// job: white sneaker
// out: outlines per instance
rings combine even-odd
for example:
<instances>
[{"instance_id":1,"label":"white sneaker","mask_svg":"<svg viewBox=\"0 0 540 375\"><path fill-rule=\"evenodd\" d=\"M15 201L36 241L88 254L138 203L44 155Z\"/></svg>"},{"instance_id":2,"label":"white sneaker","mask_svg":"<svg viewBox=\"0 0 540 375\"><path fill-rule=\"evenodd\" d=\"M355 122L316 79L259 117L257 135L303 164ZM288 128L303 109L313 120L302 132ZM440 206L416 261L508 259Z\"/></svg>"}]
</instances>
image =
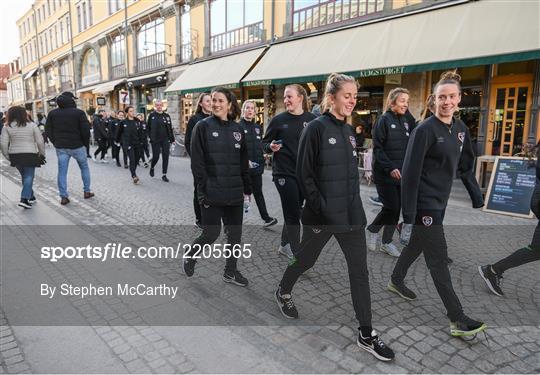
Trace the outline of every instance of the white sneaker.
<instances>
[{"instance_id":1,"label":"white sneaker","mask_svg":"<svg viewBox=\"0 0 540 375\"><path fill-rule=\"evenodd\" d=\"M374 251L376 251L377 245L377 244L379 237L378 233L373 233L368 230L366 230L367 238L366 237L367 242L367 246L369 250Z\"/></svg>"},{"instance_id":2,"label":"white sneaker","mask_svg":"<svg viewBox=\"0 0 540 375\"><path fill-rule=\"evenodd\" d=\"M106 164L110 163L106 160L104 159L103 159L101 159L101 163Z\"/></svg>"},{"instance_id":3,"label":"white sneaker","mask_svg":"<svg viewBox=\"0 0 540 375\"><path fill-rule=\"evenodd\" d=\"M294 256L291 249L290 244L285 244L287 245L283 246L280 245L278 252L286 256L290 259L292 259Z\"/></svg>"},{"instance_id":4,"label":"white sneaker","mask_svg":"<svg viewBox=\"0 0 540 375\"><path fill-rule=\"evenodd\" d=\"M92 159L94 162L98 162L95 156L93 154Z\"/></svg>"},{"instance_id":5,"label":"white sneaker","mask_svg":"<svg viewBox=\"0 0 540 375\"><path fill-rule=\"evenodd\" d=\"M400 252L396 246L392 243L387 243L389 244L381 244L380 251L383 252L384 252L394 257L398 257L400 256Z\"/></svg>"}]
</instances>

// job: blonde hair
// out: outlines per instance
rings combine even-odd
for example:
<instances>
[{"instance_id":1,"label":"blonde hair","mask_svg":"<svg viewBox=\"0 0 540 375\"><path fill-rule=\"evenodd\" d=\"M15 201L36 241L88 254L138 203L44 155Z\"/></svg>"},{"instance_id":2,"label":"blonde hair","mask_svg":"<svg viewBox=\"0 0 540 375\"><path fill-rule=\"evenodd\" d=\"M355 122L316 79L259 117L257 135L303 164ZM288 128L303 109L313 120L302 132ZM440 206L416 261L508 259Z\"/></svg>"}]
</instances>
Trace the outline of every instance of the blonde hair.
<instances>
[{"instance_id":1,"label":"blonde hair","mask_svg":"<svg viewBox=\"0 0 540 375\"><path fill-rule=\"evenodd\" d=\"M410 95L410 93L408 89L400 87L399 87L392 89L389 93L386 102L386 110L392 109L391 108L391 106L396 104L397 98L398 100L399 95L404 94Z\"/></svg>"},{"instance_id":2,"label":"blonde hair","mask_svg":"<svg viewBox=\"0 0 540 375\"><path fill-rule=\"evenodd\" d=\"M330 106L328 102L328 95L336 95L342 88L345 83L354 83L358 88L358 84L355 78L351 76L339 73L332 73L327 79L325 86L325 89L323 99L320 105L321 113L323 113L330 109Z\"/></svg>"},{"instance_id":3,"label":"blonde hair","mask_svg":"<svg viewBox=\"0 0 540 375\"><path fill-rule=\"evenodd\" d=\"M435 111L435 96L432 92L432 94L430 94L426 100L424 110L421 116L421 121L425 120L427 116L429 110L433 115Z\"/></svg>"},{"instance_id":4,"label":"blonde hair","mask_svg":"<svg viewBox=\"0 0 540 375\"><path fill-rule=\"evenodd\" d=\"M297 93L298 95L303 97L302 102L302 107L304 111L304 112L308 112L311 110L311 106L308 99L308 95L307 92L303 86L299 84L290 84L285 87L285 89L289 88L293 88Z\"/></svg>"},{"instance_id":5,"label":"blonde hair","mask_svg":"<svg viewBox=\"0 0 540 375\"><path fill-rule=\"evenodd\" d=\"M253 104L253 105L256 109L256 106L255 101L251 100L247 100L243 102L241 109L241 118L244 118L245 113L246 109L246 106L249 104Z\"/></svg>"}]
</instances>

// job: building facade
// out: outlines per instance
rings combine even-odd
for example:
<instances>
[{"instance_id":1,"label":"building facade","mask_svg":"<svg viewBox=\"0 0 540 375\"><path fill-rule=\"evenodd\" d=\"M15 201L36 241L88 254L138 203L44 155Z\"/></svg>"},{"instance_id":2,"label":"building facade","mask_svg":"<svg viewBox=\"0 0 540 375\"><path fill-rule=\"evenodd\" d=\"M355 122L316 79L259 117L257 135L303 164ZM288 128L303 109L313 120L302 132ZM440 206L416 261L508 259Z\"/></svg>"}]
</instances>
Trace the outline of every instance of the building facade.
<instances>
[{"instance_id":1,"label":"building facade","mask_svg":"<svg viewBox=\"0 0 540 375\"><path fill-rule=\"evenodd\" d=\"M463 97L460 114L474 137L479 155L513 155L520 152L524 143L534 143L539 139L540 69L540 31L536 16L540 10L539 2L517 2L450 0L182 0L150 1L118 0L96 1L37 0L29 11L17 21L21 38L22 73L26 106L35 111L48 111L49 99L68 89L78 93L80 105L90 113L98 107L117 109L134 104L139 112L151 111L155 99L164 99L177 131L182 134L198 95L216 85L226 86L234 90L239 99L254 99L257 104L259 121L266 123L276 113L283 111L282 97L285 84L300 83L306 88L313 102L321 100L325 78L335 70L356 76L360 84L358 103L351 122L354 126L363 125L367 130L383 111L386 96L393 87L402 86L411 90L411 112L419 119L426 99L443 70L456 69L463 77Z\"/></svg>"}]
</instances>

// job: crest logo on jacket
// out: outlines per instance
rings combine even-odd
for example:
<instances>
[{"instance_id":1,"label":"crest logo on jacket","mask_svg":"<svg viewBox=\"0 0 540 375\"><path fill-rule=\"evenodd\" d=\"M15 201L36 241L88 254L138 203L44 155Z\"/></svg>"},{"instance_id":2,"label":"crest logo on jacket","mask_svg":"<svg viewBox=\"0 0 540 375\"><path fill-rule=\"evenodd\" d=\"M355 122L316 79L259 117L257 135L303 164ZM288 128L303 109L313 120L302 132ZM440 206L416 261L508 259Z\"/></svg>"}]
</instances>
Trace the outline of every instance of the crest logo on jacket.
<instances>
[{"instance_id":1,"label":"crest logo on jacket","mask_svg":"<svg viewBox=\"0 0 540 375\"><path fill-rule=\"evenodd\" d=\"M239 132L233 132L234 139L239 142L239 140L240 142L242 138L242 134Z\"/></svg>"},{"instance_id":2,"label":"crest logo on jacket","mask_svg":"<svg viewBox=\"0 0 540 375\"><path fill-rule=\"evenodd\" d=\"M217 132L213 132L212 135L214 137L218 137L219 135L219 133Z\"/></svg>"},{"instance_id":3,"label":"crest logo on jacket","mask_svg":"<svg viewBox=\"0 0 540 375\"><path fill-rule=\"evenodd\" d=\"M391 124L391 128L394 129L396 128L396 125L395 124Z\"/></svg>"},{"instance_id":4,"label":"crest logo on jacket","mask_svg":"<svg viewBox=\"0 0 540 375\"><path fill-rule=\"evenodd\" d=\"M336 144L336 139L332 137L333 138L329 138L328 140L329 144L333 145Z\"/></svg>"},{"instance_id":5,"label":"crest logo on jacket","mask_svg":"<svg viewBox=\"0 0 540 375\"><path fill-rule=\"evenodd\" d=\"M425 226L431 226L433 222L433 218L430 216L423 216L422 218L422 222L424 225Z\"/></svg>"},{"instance_id":6,"label":"crest logo on jacket","mask_svg":"<svg viewBox=\"0 0 540 375\"><path fill-rule=\"evenodd\" d=\"M259 128L255 128L255 131L258 136L260 133L260 129Z\"/></svg>"},{"instance_id":7,"label":"crest logo on jacket","mask_svg":"<svg viewBox=\"0 0 540 375\"><path fill-rule=\"evenodd\" d=\"M408 132L409 129L409 124L406 122L404 122L404 126Z\"/></svg>"},{"instance_id":8,"label":"crest logo on jacket","mask_svg":"<svg viewBox=\"0 0 540 375\"><path fill-rule=\"evenodd\" d=\"M354 136L349 136L349 139L351 144L354 149L356 148L356 140Z\"/></svg>"},{"instance_id":9,"label":"crest logo on jacket","mask_svg":"<svg viewBox=\"0 0 540 375\"><path fill-rule=\"evenodd\" d=\"M467 133L463 132L459 132L457 136L461 143L464 143L465 135Z\"/></svg>"},{"instance_id":10,"label":"crest logo on jacket","mask_svg":"<svg viewBox=\"0 0 540 375\"><path fill-rule=\"evenodd\" d=\"M303 125L304 129L308 124L308 122L304 122Z\"/></svg>"}]
</instances>

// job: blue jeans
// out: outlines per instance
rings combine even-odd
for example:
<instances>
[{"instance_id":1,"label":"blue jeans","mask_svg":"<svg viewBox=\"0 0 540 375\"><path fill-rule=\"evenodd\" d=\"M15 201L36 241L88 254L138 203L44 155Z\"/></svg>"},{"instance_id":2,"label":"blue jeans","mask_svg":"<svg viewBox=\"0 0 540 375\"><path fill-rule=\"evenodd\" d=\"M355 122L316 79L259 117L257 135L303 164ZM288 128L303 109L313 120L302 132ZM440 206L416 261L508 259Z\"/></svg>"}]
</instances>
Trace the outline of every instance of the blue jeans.
<instances>
[{"instance_id":1,"label":"blue jeans","mask_svg":"<svg viewBox=\"0 0 540 375\"><path fill-rule=\"evenodd\" d=\"M88 164L86 148L84 146L76 149L68 149L62 148L56 149L56 152L58 160L58 172L57 181L60 197L68 197L67 186L67 175L70 158L73 157L77 162L81 171L84 192L91 192L90 185L91 180L90 177L90 172Z\"/></svg>"},{"instance_id":2,"label":"blue jeans","mask_svg":"<svg viewBox=\"0 0 540 375\"><path fill-rule=\"evenodd\" d=\"M29 199L34 197L33 188L33 183L35 171L35 167L26 167L16 166L21 175L22 179L22 184L23 186L21 194L21 199Z\"/></svg>"}]
</instances>

